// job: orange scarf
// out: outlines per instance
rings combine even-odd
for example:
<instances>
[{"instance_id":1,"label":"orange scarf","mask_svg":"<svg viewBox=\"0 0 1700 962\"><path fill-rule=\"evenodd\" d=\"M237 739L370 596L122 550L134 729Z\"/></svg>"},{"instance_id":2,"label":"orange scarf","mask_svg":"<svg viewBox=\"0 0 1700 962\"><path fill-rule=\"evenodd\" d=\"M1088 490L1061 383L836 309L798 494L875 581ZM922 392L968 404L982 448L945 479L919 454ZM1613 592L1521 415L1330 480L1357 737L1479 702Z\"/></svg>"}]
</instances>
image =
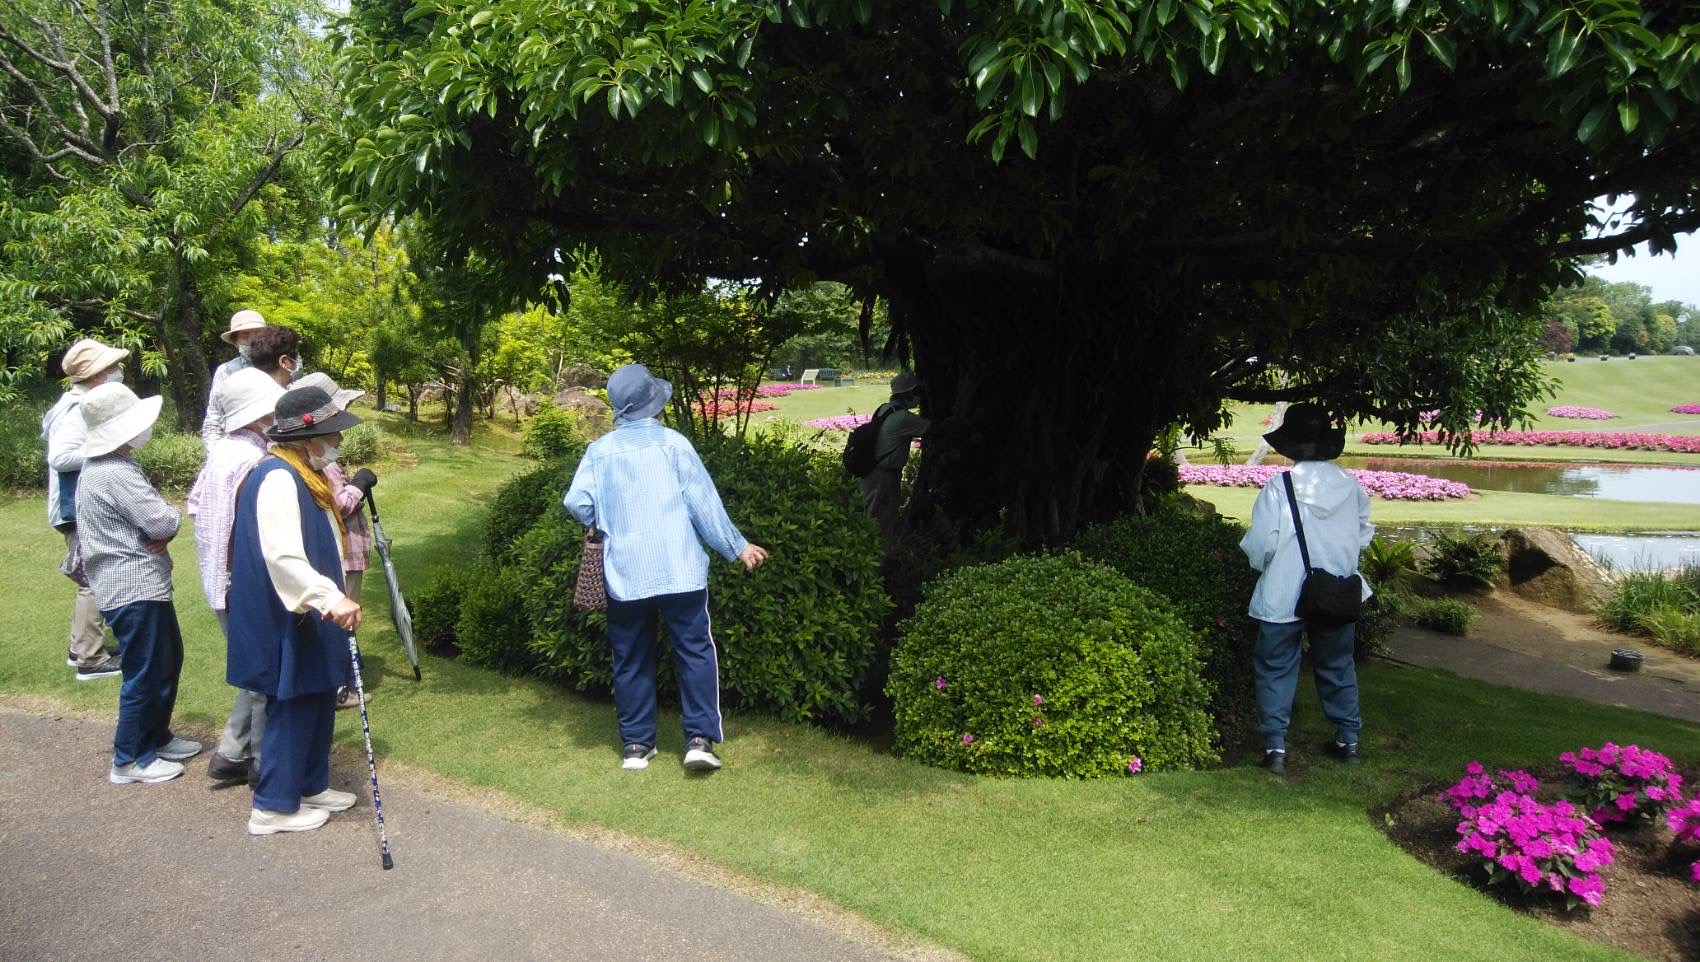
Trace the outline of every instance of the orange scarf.
<instances>
[{"instance_id":1,"label":"orange scarf","mask_svg":"<svg viewBox=\"0 0 1700 962\"><path fill-rule=\"evenodd\" d=\"M346 544L346 525L341 512L336 502L328 480L323 473L312 468L304 454L292 445L278 444L273 446L272 453L291 466L306 484L315 503L335 518L340 540Z\"/></svg>"}]
</instances>

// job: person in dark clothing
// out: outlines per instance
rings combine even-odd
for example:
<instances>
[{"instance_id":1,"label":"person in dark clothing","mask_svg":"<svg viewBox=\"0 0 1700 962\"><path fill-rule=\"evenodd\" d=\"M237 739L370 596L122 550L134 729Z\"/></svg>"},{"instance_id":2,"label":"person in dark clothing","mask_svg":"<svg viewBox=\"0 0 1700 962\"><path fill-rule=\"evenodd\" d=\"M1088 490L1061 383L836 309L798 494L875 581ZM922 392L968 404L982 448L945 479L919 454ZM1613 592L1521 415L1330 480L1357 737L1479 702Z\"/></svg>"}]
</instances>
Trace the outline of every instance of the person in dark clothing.
<instances>
[{"instance_id":1,"label":"person in dark clothing","mask_svg":"<svg viewBox=\"0 0 1700 962\"><path fill-rule=\"evenodd\" d=\"M896 541L901 500L901 474L908 461L914 440L927 434L932 425L913 411L919 406L924 385L913 373L903 372L891 381L891 399L875 411L874 418L890 411L881 425L875 450L875 468L860 480L865 509L879 524L882 540L888 551Z\"/></svg>"}]
</instances>

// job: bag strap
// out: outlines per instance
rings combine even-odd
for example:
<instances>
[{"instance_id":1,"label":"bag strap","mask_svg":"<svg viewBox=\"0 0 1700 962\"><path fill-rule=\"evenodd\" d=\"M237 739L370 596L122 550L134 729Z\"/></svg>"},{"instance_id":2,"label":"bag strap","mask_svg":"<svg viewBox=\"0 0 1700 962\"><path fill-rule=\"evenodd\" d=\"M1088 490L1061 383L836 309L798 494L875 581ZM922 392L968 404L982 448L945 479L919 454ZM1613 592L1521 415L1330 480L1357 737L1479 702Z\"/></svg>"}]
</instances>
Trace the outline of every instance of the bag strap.
<instances>
[{"instance_id":1,"label":"bag strap","mask_svg":"<svg viewBox=\"0 0 1700 962\"><path fill-rule=\"evenodd\" d=\"M1295 525L1301 556L1305 571L1309 572L1312 568L1309 557L1307 544L1290 471L1282 473L1283 483Z\"/></svg>"}]
</instances>

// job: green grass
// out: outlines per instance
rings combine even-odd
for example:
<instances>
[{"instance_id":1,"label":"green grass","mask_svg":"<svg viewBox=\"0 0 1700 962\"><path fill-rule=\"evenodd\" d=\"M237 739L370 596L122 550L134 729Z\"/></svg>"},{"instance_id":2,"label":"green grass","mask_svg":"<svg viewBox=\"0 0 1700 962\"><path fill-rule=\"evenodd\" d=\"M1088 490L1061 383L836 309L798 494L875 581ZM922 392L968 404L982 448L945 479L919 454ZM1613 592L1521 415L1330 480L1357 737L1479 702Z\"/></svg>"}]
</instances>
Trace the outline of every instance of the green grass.
<instances>
[{"instance_id":1,"label":"green grass","mask_svg":"<svg viewBox=\"0 0 1700 962\"><path fill-rule=\"evenodd\" d=\"M1372 825L1365 809L1418 782L1456 775L1471 757L1499 766L1549 763L1558 752L1608 738L1655 747L1690 765L1700 761L1700 728L1644 714L1507 690L1426 671L1377 666L1363 672L1367 762L1359 768L1297 766L1290 785L1248 768L1084 782L975 779L896 760L850 738L751 716L728 719L727 769L709 779L689 779L668 763L638 775L620 771L610 703L428 657L423 684L411 681L374 581L364 636L376 745L382 755L505 792L574 824L605 827L672 843L762 880L810 889L878 922L911 931L985 960L1266 959L1604 960L1629 958L1508 910L1405 856ZM421 433L402 431L418 466L386 471L378 490L405 582L422 585L435 568L472 560L482 505L495 485L520 467L508 438L457 451ZM0 691L55 698L85 709L111 710L115 686L74 683L60 656L72 591L55 569L60 541L45 525L39 498L0 499L0 566L15 597L40 603L7 606L7 645L0 652ZM222 680L224 646L200 595L188 531L174 545L187 652L178 715L207 729L222 723L232 695ZM1299 705L1300 745L1324 734L1313 696ZM681 750L676 716L662 721L664 753ZM354 746L360 729L344 718L337 739Z\"/></svg>"},{"instance_id":2,"label":"green grass","mask_svg":"<svg viewBox=\"0 0 1700 962\"><path fill-rule=\"evenodd\" d=\"M1371 518L1374 523L1389 525L1453 525L1548 526L1587 531L1664 531L1700 529L1700 507L1689 504L1595 500L1569 496L1483 490L1470 498L1441 501L1399 501L1371 498ZM1185 491L1214 505L1222 515L1248 522L1258 489L1194 485Z\"/></svg>"}]
</instances>

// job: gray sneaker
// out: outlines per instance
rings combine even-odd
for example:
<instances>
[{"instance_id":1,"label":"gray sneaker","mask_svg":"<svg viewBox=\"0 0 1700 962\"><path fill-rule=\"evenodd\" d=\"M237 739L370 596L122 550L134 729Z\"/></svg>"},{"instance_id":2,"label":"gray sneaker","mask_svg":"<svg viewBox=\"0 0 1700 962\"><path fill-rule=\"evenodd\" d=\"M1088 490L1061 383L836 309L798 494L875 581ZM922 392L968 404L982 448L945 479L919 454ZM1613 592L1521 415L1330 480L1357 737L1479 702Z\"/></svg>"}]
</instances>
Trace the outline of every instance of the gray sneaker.
<instances>
[{"instance_id":1,"label":"gray sneaker","mask_svg":"<svg viewBox=\"0 0 1700 962\"><path fill-rule=\"evenodd\" d=\"M79 682L84 682L98 679L121 676L122 672L121 665L117 659L109 657L94 665L86 668L79 668L74 679Z\"/></svg>"},{"instance_id":2,"label":"gray sneaker","mask_svg":"<svg viewBox=\"0 0 1700 962\"><path fill-rule=\"evenodd\" d=\"M706 737L696 736L688 740L687 749L683 757L683 766L688 770L696 772L709 772L722 768L722 762L713 749L713 742Z\"/></svg>"},{"instance_id":3,"label":"gray sneaker","mask_svg":"<svg viewBox=\"0 0 1700 962\"><path fill-rule=\"evenodd\" d=\"M198 742L174 736L169 743L156 749L156 756L172 761L181 761L191 758L202 751L203 745Z\"/></svg>"}]
</instances>

